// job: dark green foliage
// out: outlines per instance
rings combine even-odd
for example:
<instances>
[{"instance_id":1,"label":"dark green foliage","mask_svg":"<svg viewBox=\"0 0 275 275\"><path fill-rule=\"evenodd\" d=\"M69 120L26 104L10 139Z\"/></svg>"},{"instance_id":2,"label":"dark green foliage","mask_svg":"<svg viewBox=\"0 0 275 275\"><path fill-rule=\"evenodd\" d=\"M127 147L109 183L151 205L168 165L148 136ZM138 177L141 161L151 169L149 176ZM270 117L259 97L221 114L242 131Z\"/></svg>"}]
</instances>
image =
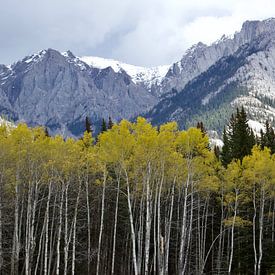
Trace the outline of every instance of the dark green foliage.
<instances>
[{"instance_id":1,"label":"dark green foliage","mask_svg":"<svg viewBox=\"0 0 275 275\"><path fill-rule=\"evenodd\" d=\"M260 144L262 149L265 147L268 147L271 151L272 154L275 153L275 134L273 129L270 125L268 121L266 121L265 126L265 132L264 132L261 130Z\"/></svg>"},{"instance_id":2,"label":"dark green foliage","mask_svg":"<svg viewBox=\"0 0 275 275\"><path fill-rule=\"evenodd\" d=\"M221 155L221 159L222 163L225 167L230 163L232 159L230 147L230 144L227 132L225 128L224 127L223 136L223 141L224 145L222 149Z\"/></svg>"},{"instance_id":3,"label":"dark green foliage","mask_svg":"<svg viewBox=\"0 0 275 275\"><path fill-rule=\"evenodd\" d=\"M172 118L178 121L180 129L189 127L188 122L194 122L194 117L203 115L207 112L213 114L224 104L231 109L231 107L228 103L233 101L236 97L247 93L247 89L239 85L237 81L225 84L227 80L231 78L241 66L244 66L247 61L246 57L258 51L253 45L244 45L234 54L218 61L215 65L211 66L207 71L199 75L198 77L187 83L183 90L174 95L164 97L148 114L153 124L160 124ZM218 130L217 127L213 128L206 125L209 129ZM208 121L204 119L196 120L197 121L201 120L208 124ZM219 132L223 127L222 123L220 123ZM217 117L217 119L223 119L223 117ZM229 117L225 117L226 120Z\"/></svg>"},{"instance_id":4,"label":"dark green foliage","mask_svg":"<svg viewBox=\"0 0 275 275\"><path fill-rule=\"evenodd\" d=\"M241 111L237 110L236 114L232 114L227 130L224 130L223 137L224 146L221 155L221 161L225 167L234 159L239 159L241 162L243 158L251 153L252 147L256 144L256 140L254 134L252 130L248 125L247 114L242 106Z\"/></svg>"},{"instance_id":5,"label":"dark green foliage","mask_svg":"<svg viewBox=\"0 0 275 275\"><path fill-rule=\"evenodd\" d=\"M91 126L91 124L88 117L86 117L85 120L85 130L89 133L93 132L92 131Z\"/></svg>"},{"instance_id":6,"label":"dark green foliage","mask_svg":"<svg viewBox=\"0 0 275 275\"><path fill-rule=\"evenodd\" d=\"M200 129L204 137L207 133L206 130L204 126L203 122L198 122L197 125L197 129Z\"/></svg>"},{"instance_id":7,"label":"dark green foliage","mask_svg":"<svg viewBox=\"0 0 275 275\"><path fill-rule=\"evenodd\" d=\"M101 129L101 133L107 131L107 127L105 119L103 119L102 122Z\"/></svg>"},{"instance_id":8,"label":"dark green foliage","mask_svg":"<svg viewBox=\"0 0 275 275\"><path fill-rule=\"evenodd\" d=\"M48 128L46 127L44 127L45 136L48 137L50 137L50 135L48 131Z\"/></svg>"},{"instance_id":9,"label":"dark green foliage","mask_svg":"<svg viewBox=\"0 0 275 275\"><path fill-rule=\"evenodd\" d=\"M111 129L113 126L113 122L110 116L109 115L108 128L109 129Z\"/></svg>"}]
</instances>

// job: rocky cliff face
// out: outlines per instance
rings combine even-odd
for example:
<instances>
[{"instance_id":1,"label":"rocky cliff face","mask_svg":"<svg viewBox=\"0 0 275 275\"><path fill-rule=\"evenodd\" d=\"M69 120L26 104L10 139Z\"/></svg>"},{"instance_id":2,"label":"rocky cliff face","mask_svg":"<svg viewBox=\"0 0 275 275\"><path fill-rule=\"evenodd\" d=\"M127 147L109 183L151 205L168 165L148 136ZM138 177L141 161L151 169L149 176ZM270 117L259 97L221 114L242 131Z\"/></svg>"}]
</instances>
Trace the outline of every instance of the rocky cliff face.
<instances>
[{"instance_id":1,"label":"rocky cliff face","mask_svg":"<svg viewBox=\"0 0 275 275\"><path fill-rule=\"evenodd\" d=\"M0 83L1 87L0 94L0 107L1 113L6 115L16 121L24 121L30 125L45 125L54 133L60 132L65 135L79 135L83 130L86 115L95 123L100 123L101 119L110 116L115 120L119 120L123 118L130 118L151 108L157 101L146 89L134 83L125 71L116 72L110 67L103 69L92 68L69 52L62 54L54 50L50 49L24 59L13 65L9 68L5 66L0 66Z\"/></svg>"},{"instance_id":2,"label":"rocky cliff face","mask_svg":"<svg viewBox=\"0 0 275 275\"><path fill-rule=\"evenodd\" d=\"M173 64L166 75L161 84L157 89L161 95L171 91L173 88L179 91L184 88L187 83L204 72L217 62L217 61L234 53L243 45L251 43L260 37L265 36L274 39L275 27L275 19L270 19L263 21L248 21L244 23L240 32L231 37L224 36L219 40L209 46L206 45L200 42L189 49L183 56L181 60Z\"/></svg>"}]
</instances>

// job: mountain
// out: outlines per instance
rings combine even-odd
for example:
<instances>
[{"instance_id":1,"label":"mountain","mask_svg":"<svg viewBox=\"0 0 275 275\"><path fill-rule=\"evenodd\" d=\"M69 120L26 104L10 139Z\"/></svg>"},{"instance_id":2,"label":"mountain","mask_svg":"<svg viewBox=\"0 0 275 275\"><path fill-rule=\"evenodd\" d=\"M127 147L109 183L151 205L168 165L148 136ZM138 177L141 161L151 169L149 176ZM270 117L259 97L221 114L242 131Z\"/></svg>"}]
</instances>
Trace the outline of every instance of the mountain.
<instances>
[{"instance_id":1,"label":"mountain","mask_svg":"<svg viewBox=\"0 0 275 275\"><path fill-rule=\"evenodd\" d=\"M250 120L255 122L262 123L268 118L274 126L275 120L275 18L262 21L248 21L244 23L240 32L236 33L231 37L224 36L219 40L208 46L200 42L187 50L181 59L170 66L163 66L147 68L130 65L119 61L90 56L78 57L69 51L61 53L53 49L44 50L23 59L9 66L0 65L0 114L16 122L23 121L31 126L38 125L44 125L49 128L51 134L61 133L65 136L79 136L84 132L85 118L89 117L92 122L94 131L98 132L103 118L108 119L109 115L116 122L123 118L132 119L139 115L144 115L155 125L176 119L182 129L202 120L207 128L221 133L223 127L236 107L243 105L247 111Z\"/></svg>"},{"instance_id":2,"label":"mountain","mask_svg":"<svg viewBox=\"0 0 275 275\"><path fill-rule=\"evenodd\" d=\"M156 97L142 86L134 83L130 76L123 70L116 72L110 67L102 69L95 68L88 65L75 56L70 51L62 54L52 49L48 49L27 57L8 67L1 64L0 71L0 113L15 121L23 121L30 125L44 125L49 128L52 134L61 133L67 135L79 136L83 132L85 123L84 122L87 115L91 119L97 131L103 118L112 117L115 121L124 118L130 119L132 117L151 108L157 101Z\"/></svg>"},{"instance_id":3,"label":"mountain","mask_svg":"<svg viewBox=\"0 0 275 275\"><path fill-rule=\"evenodd\" d=\"M220 132L235 108L239 106L244 106L248 113L250 119L256 121L263 122L268 118L274 126L275 118L275 18L263 21L248 21L244 23L242 29L231 38L224 37L219 41L209 46L204 45L200 43L189 50L180 62L175 63L169 70L161 85L160 90L162 95L160 100L146 116L155 124L163 123L169 121L174 120L178 121L181 128L184 128L194 124L198 121L203 121L208 129L218 130Z\"/></svg>"},{"instance_id":4,"label":"mountain","mask_svg":"<svg viewBox=\"0 0 275 275\"><path fill-rule=\"evenodd\" d=\"M152 86L160 86L160 84L165 77L171 65L165 65L148 68L146 67L136 66L124 63L116 60L90 56L84 56L79 58L81 60L90 66L95 68L104 69L110 67L116 72L125 71L131 78L134 83L143 85L149 90L151 90Z\"/></svg>"}]
</instances>

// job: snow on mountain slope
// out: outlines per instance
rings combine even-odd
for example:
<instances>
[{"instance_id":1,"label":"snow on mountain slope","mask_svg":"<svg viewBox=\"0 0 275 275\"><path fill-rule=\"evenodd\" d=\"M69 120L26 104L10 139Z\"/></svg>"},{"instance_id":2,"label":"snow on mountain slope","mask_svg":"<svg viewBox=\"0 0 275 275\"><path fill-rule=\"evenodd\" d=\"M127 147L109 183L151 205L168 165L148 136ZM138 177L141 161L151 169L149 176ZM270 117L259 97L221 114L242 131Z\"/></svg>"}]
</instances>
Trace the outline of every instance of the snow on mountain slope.
<instances>
[{"instance_id":1,"label":"snow on mountain slope","mask_svg":"<svg viewBox=\"0 0 275 275\"><path fill-rule=\"evenodd\" d=\"M99 57L87 56L83 56L78 58L90 66L97 68L103 69L108 67L112 67L115 72L119 72L120 70L124 70L132 79L134 83L143 83L147 86L150 86L154 84L159 84L165 76L171 66L166 65L148 68L144 67L127 64L122 62L111 59L107 59Z\"/></svg>"},{"instance_id":2,"label":"snow on mountain slope","mask_svg":"<svg viewBox=\"0 0 275 275\"><path fill-rule=\"evenodd\" d=\"M261 123L257 121L252 120L248 120L248 124L249 126L253 131L256 135L260 135L261 130L264 131L265 131L265 126Z\"/></svg>"}]
</instances>

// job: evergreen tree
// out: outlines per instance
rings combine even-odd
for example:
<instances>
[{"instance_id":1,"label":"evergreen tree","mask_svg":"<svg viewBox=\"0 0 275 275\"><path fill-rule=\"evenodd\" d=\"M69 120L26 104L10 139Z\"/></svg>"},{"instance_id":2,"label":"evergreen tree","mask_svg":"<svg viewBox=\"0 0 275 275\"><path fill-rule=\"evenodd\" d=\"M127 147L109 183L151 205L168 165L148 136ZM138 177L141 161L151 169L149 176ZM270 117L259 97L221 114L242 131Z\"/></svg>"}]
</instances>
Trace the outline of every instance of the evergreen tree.
<instances>
[{"instance_id":1,"label":"evergreen tree","mask_svg":"<svg viewBox=\"0 0 275 275\"><path fill-rule=\"evenodd\" d=\"M254 134L248 124L248 121L246 113L243 107L242 107L240 112L238 108L236 114L232 115L228 126L224 133L223 137L224 141L224 146L222 152L222 162L225 167L234 159L238 159L241 161L246 156L250 154L253 146L255 145L256 141Z\"/></svg>"},{"instance_id":2,"label":"evergreen tree","mask_svg":"<svg viewBox=\"0 0 275 275\"><path fill-rule=\"evenodd\" d=\"M203 122L198 122L197 125L197 129L200 129L204 137L207 133L206 130L204 126Z\"/></svg>"},{"instance_id":3,"label":"evergreen tree","mask_svg":"<svg viewBox=\"0 0 275 275\"><path fill-rule=\"evenodd\" d=\"M92 131L91 128L91 124L88 117L86 115L85 122L85 130L89 133L93 132Z\"/></svg>"},{"instance_id":4,"label":"evergreen tree","mask_svg":"<svg viewBox=\"0 0 275 275\"><path fill-rule=\"evenodd\" d=\"M101 128L101 132L103 132L107 131L107 127L105 119L103 119L102 122Z\"/></svg>"},{"instance_id":5,"label":"evergreen tree","mask_svg":"<svg viewBox=\"0 0 275 275\"><path fill-rule=\"evenodd\" d=\"M48 128L46 126L44 129L45 135L46 137L50 137L50 135L48 131Z\"/></svg>"},{"instance_id":6,"label":"evergreen tree","mask_svg":"<svg viewBox=\"0 0 275 275\"><path fill-rule=\"evenodd\" d=\"M232 160L230 148L230 144L227 132L225 128L224 127L223 136L223 142L224 144L222 148L221 157L222 164L226 167L231 161Z\"/></svg>"},{"instance_id":7,"label":"evergreen tree","mask_svg":"<svg viewBox=\"0 0 275 275\"><path fill-rule=\"evenodd\" d=\"M263 148L266 147L270 149L272 154L274 154L275 152L275 134L273 129L270 125L268 121L266 121L265 126L265 131L264 133L261 129L261 134L260 143L261 149L265 149Z\"/></svg>"},{"instance_id":8,"label":"evergreen tree","mask_svg":"<svg viewBox=\"0 0 275 275\"><path fill-rule=\"evenodd\" d=\"M113 123L111 118L109 115L108 128L108 129L112 129L113 125Z\"/></svg>"}]
</instances>

